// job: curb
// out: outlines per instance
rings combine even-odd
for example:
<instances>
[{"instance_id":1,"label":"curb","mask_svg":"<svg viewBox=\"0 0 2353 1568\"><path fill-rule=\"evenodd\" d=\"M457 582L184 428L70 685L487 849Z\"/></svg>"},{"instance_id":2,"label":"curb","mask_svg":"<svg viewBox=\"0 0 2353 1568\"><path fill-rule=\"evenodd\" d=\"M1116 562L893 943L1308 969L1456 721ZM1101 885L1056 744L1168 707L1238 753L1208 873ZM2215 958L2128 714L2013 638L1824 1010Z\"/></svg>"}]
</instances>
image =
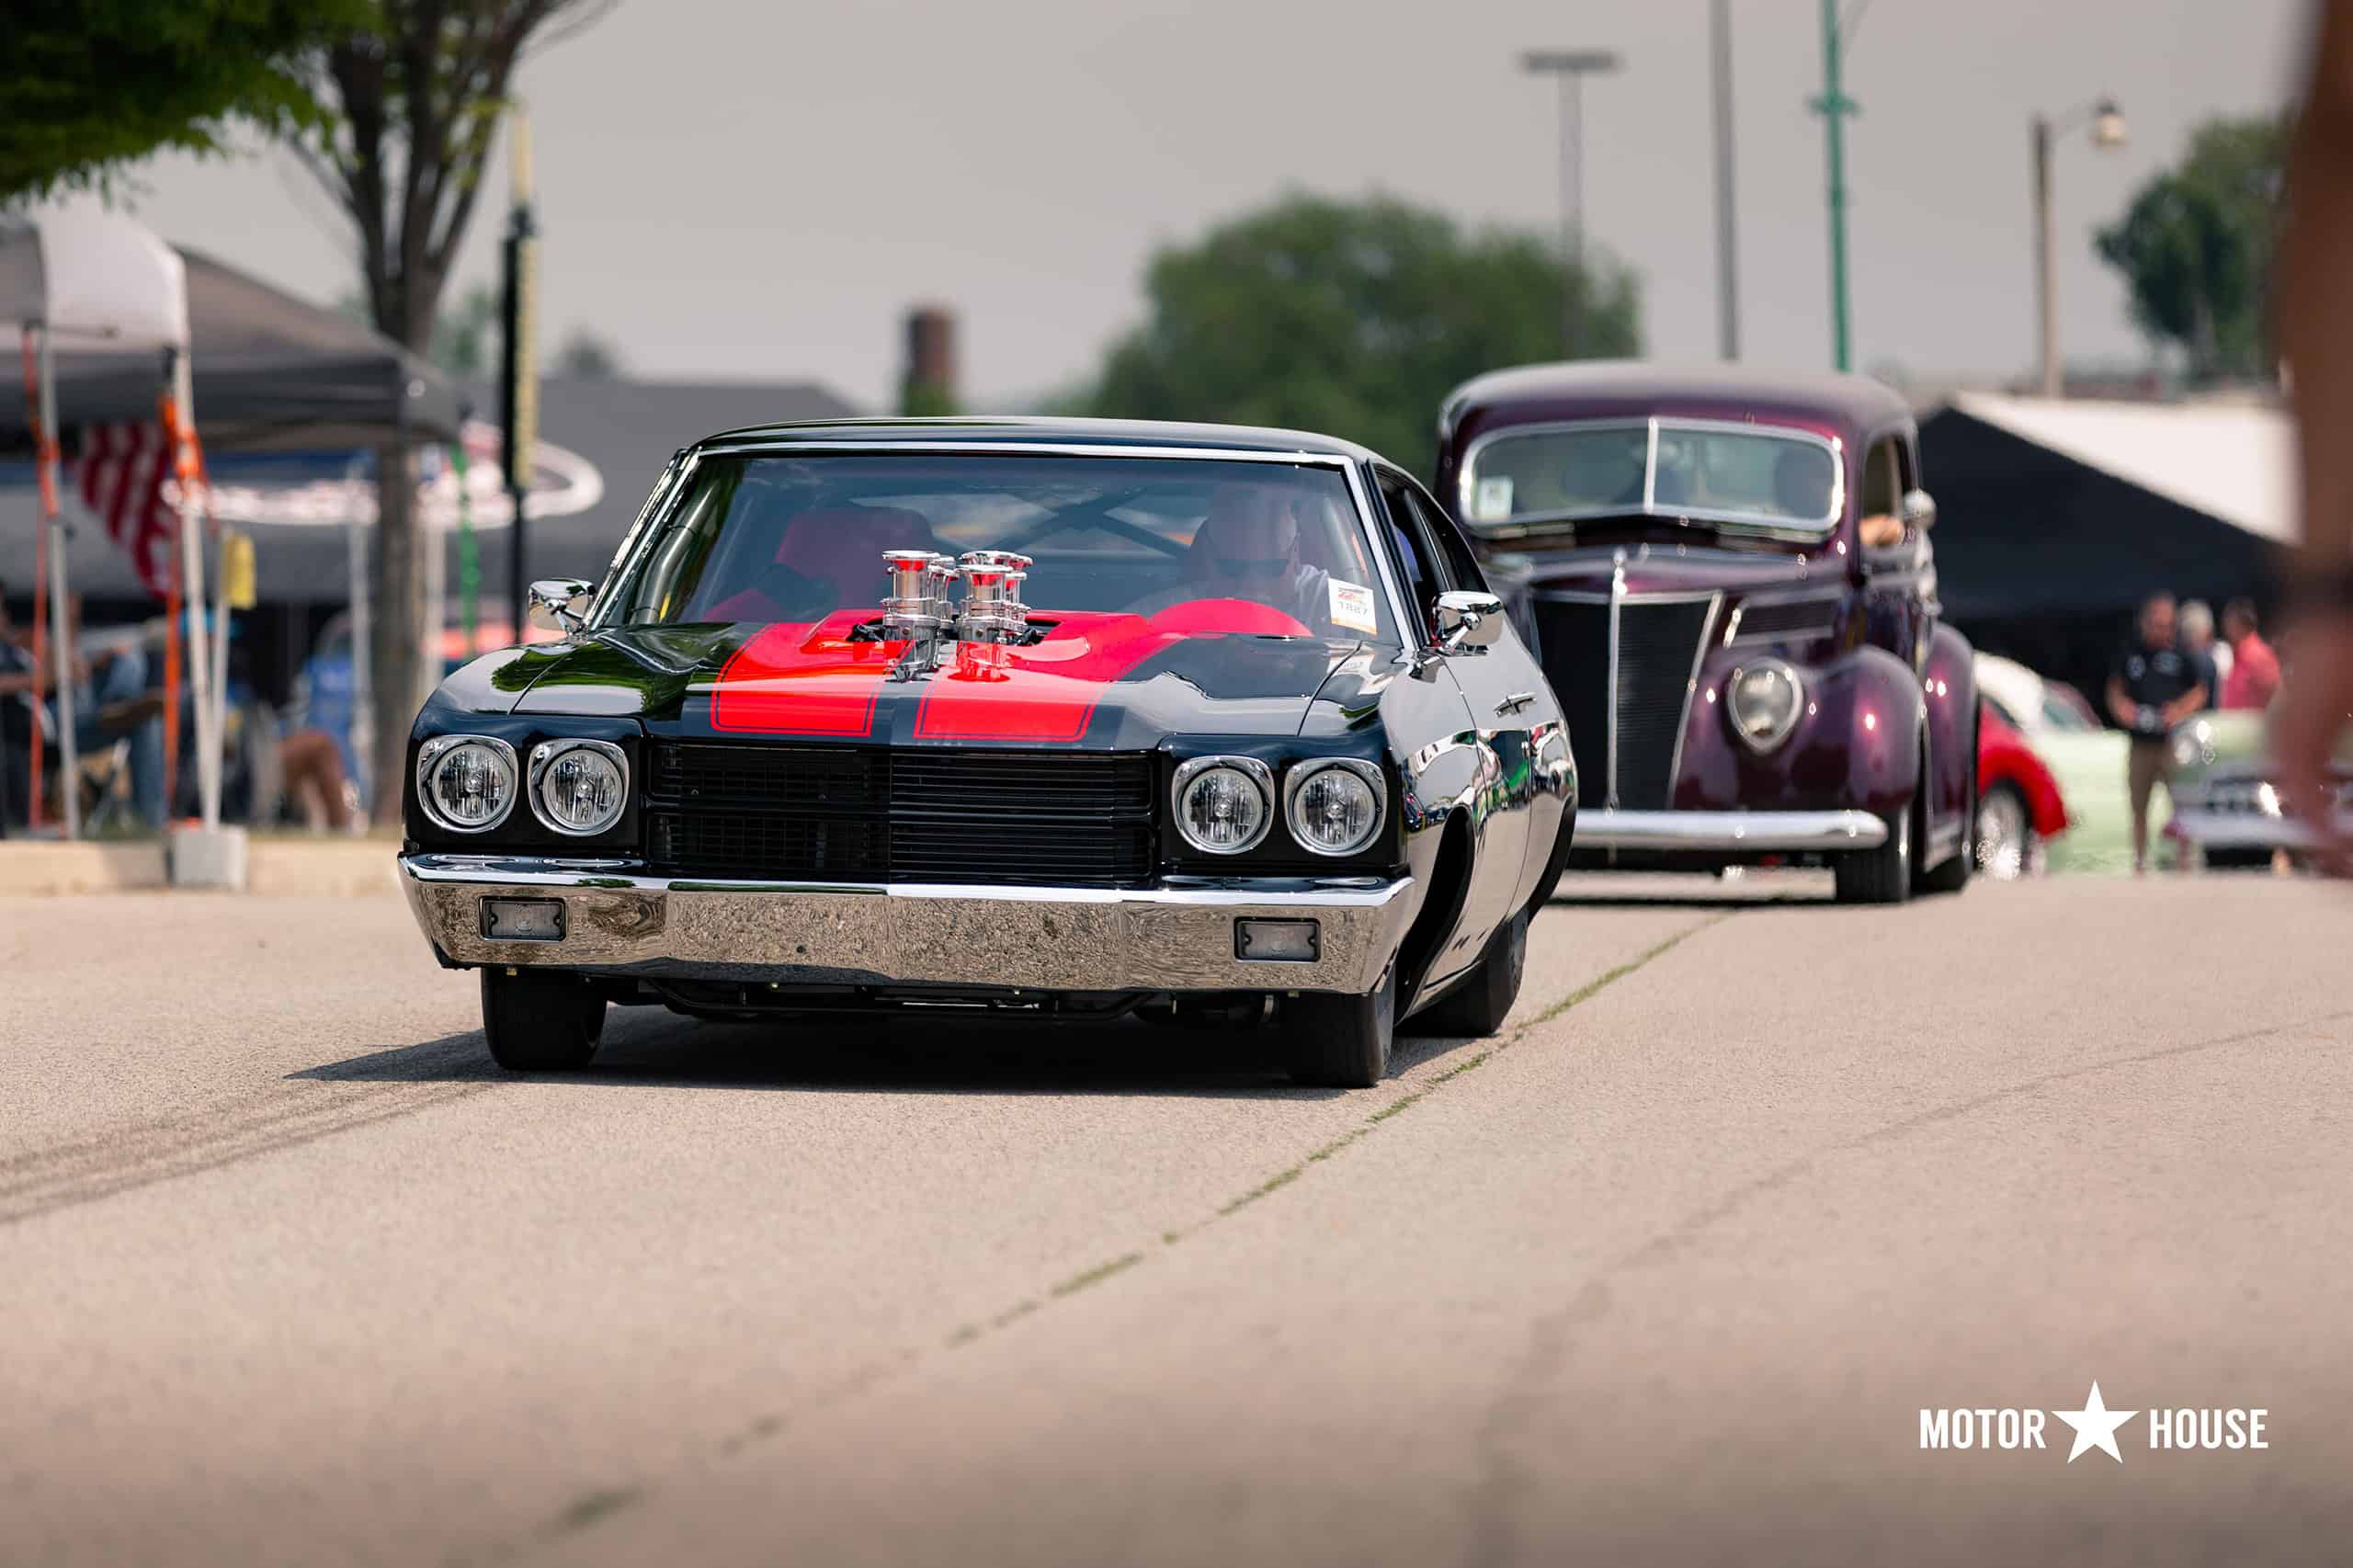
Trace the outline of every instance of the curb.
<instances>
[{"instance_id":1,"label":"curb","mask_svg":"<svg viewBox=\"0 0 2353 1568\"><path fill-rule=\"evenodd\" d=\"M0 896L72 896L164 891L170 887L164 848L160 842L47 842L0 840ZM245 893L265 896L376 896L396 892L394 842L384 839L251 839L245 848Z\"/></svg>"}]
</instances>

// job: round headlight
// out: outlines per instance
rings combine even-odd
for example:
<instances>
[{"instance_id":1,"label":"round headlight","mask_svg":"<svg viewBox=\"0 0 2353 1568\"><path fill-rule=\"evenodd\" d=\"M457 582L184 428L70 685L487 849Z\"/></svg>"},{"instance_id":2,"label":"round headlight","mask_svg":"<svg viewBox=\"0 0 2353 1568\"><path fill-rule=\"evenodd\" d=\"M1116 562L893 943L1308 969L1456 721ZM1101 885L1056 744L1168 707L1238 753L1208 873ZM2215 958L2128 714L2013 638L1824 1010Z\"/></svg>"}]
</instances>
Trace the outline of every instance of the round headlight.
<instances>
[{"instance_id":1,"label":"round headlight","mask_svg":"<svg viewBox=\"0 0 2353 1568\"><path fill-rule=\"evenodd\" d=\"M1781 744L1794 728L1804 706L1801 680L1794 667L1778 659L1762 659L1734 670L1727 683L1726 708L1735 730L1745 743L1759 753Z\"/></svg>"},{"instance_id":2,"label":"round headlight","mask_svg":"<svg viewBox=\"0 0 2353 1568\"><path fill-rule=\"evenodd\" d=\"M542 742L531 751L532 803L535 813L546 826L566 835L582 836L602 833L619 821L626 803L627 774L625 756L616 744L595 741Z\"/></svg>"},{"instance_id":3,"label":"round headlight","mask_svg":"<svg viewBox=\"0 0 2353 1568\"><path fill-rule=\"evenodd\" d=\"M1301 846L1321 855L1342 856L1355 853L1370 842L1381 825L1386 786L1378 768L1367 763L1336 759L1295 767L1286 784L1286 813L1290 831Z\"/></svg>"},{"instance_id":4,"label":"round headlight","mask_svg":"<svg viewBox=\"0 0 2353 1568\"><path fill-rule=\"evenodd\" d=\"M420 749L416 779L419 799L426 814L441 827L462 833L484 832L503 823L513 806L519 780L514 752L506 742L491 737L447 736L426 741Z\"/></svg>"},{"instance_id":5,"label":"round headlight","mask_svg":"<svg viewBox=\"0 0 2353 1568\"><path fill-rule=\"evenodd\" d=\"M1188 844L1207 854L1228 855L1246 851L1263 840L1272 819L1271 772L1255 758L1197 758L1179 767L1174 787L1176 829Z\"/></svg>"}]
</instances>

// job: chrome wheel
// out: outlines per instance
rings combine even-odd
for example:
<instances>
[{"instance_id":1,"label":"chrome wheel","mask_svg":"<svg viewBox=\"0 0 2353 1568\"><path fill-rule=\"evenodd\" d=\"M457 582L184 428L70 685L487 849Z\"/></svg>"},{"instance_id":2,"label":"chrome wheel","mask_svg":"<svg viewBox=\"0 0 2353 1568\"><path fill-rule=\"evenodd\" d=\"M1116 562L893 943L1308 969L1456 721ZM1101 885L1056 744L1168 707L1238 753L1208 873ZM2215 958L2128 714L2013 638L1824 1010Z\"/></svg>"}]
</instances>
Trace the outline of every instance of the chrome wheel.
<instances>
[{"instance_id":1,"label":"chrome wheel","mask_svg":"<svg viewBox=\"0 0 2353 1568\"><path fill-rule=\"evenodd\" d=\"M1979 803L1976 823L1978 865L1983 873L1998 880L2016 880L2029 869L2031 832L2024 803L2013 790L2000 787L1985 795Z\"/></svg>"}]
</instances>

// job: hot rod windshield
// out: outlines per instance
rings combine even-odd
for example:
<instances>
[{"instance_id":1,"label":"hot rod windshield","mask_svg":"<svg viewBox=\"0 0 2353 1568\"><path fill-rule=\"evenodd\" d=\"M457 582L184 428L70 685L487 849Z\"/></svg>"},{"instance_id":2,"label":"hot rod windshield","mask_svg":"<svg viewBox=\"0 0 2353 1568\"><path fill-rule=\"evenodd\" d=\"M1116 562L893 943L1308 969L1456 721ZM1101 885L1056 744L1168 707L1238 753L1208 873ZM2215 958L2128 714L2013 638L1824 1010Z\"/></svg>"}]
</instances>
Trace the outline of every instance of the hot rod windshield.
<instances>
[{"instance_id":1,"label":"hot rod windshield","mask_svg":"<svg viewBox=\"0 0 2353 1568\"><path fill-rule=\"evenodd\" d=\"M818 622L840 610L880 612L886 587L885 551L1010 551L1031 558L1023 594L1034 619L1083 610L1153 615L1199 600L1238 601L1267 610L1223 621L1270 633L1398 645L1395 622L1344 470L1336 465L1237 459L938 452L710 454L695 461L626 556L593 618L601 626L701 622Z\"/></svg>"},{"instance_id":2,"label":"hot rod windshield","mask_svg":"<svg viewBox=\"0 0 2353 1568\"><path fill-rule=\"evenodd\" d=\"M1648 419L1560 424L1502 430L1474 442L1463 462L1460 476L1461 514L1477 530L1516 532L1526 527L1627 515L1652 515L1794 537L1818 538L1835 527L1844 505L1841 470L1832 443L1809 432L1708 422Z\"/></svg>"}]
</instances>

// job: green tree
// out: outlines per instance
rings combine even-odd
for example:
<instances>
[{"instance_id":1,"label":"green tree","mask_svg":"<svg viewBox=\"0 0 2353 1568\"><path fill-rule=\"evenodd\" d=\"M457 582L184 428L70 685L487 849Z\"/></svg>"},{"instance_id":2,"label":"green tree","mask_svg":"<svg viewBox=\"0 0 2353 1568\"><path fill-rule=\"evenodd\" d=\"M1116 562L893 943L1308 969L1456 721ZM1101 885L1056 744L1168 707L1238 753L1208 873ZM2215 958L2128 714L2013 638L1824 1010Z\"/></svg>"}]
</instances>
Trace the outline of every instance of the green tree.
<instances>
[{"instance_id":1,"label":"green tree","mask_svg":"<svg viewBox=\"0 0 2353 1568\"><path fill-rule=\"evenodd\" d=\"M1200 419L1302 427L1358 440L1427 475L1434 462L1434 420L1444 395L1461 380L1498 366L1561 357L1563 349L1563 279L1567 278L1581 358L1639 353L1639 284L1626 269L1607 263L1569 272L1542 237L1503 230L1466 233L1448 216L1381 196L1354 201L1296 194L1217 226L1197 243L1159 250L1147 271L1148 320L1111 347L1088 404L1099 415Z\"/></svg>"},{"instance_id":2,"label":"green tree","mask_svg":"<svg viewBox=\"0 0 2353 1568\"><path fill-rule=\"evenodd\" d=\"M2137 192L2124 214L2096 235L2096 250L2128 281L2133 320L2154 341L2177 345L2186 353L2191 380L2268 375L2268 286L2280 200L2286 124L2277 118L2208 120L2193 132L2187 154L2177 166L2156 175Z\"/></svg>"},{"instance_id":3,"label":"green tree","mask_svg":"<svg viewBox=\"0 0 2353 1568\"><path fill-rule=\"evenodd\" d=\"M333 114L324 127L294 129L288 141L353 223L361 290L372 325L414 352L430 353L445 284L483 187L495 133L509 105L509 84L527 49L540 50L601 17L612 0L371 0L369 25L345 31L315 54L309 64L319 99ZM426 686L425 584L407 449L389 444L378 452L378 523L374 535L371 656L372 799L387 810L401 799L405 734Z\"/></svg>"},{"instance_id":4,"label":"green tree","mask_svg":"<svg viewBox=\"0 0 2353 1568\"><path fill-rule=\"evenodd\" d=\"M368 19L367 0L8 0L8 26L0 31L0 206L35 199L66 189L105 188L122 165L164 149L216 153L235 124L282 133L319 123L323 114L305 74L304 60L322 41Z\"/></svg>"}]
</instances>

